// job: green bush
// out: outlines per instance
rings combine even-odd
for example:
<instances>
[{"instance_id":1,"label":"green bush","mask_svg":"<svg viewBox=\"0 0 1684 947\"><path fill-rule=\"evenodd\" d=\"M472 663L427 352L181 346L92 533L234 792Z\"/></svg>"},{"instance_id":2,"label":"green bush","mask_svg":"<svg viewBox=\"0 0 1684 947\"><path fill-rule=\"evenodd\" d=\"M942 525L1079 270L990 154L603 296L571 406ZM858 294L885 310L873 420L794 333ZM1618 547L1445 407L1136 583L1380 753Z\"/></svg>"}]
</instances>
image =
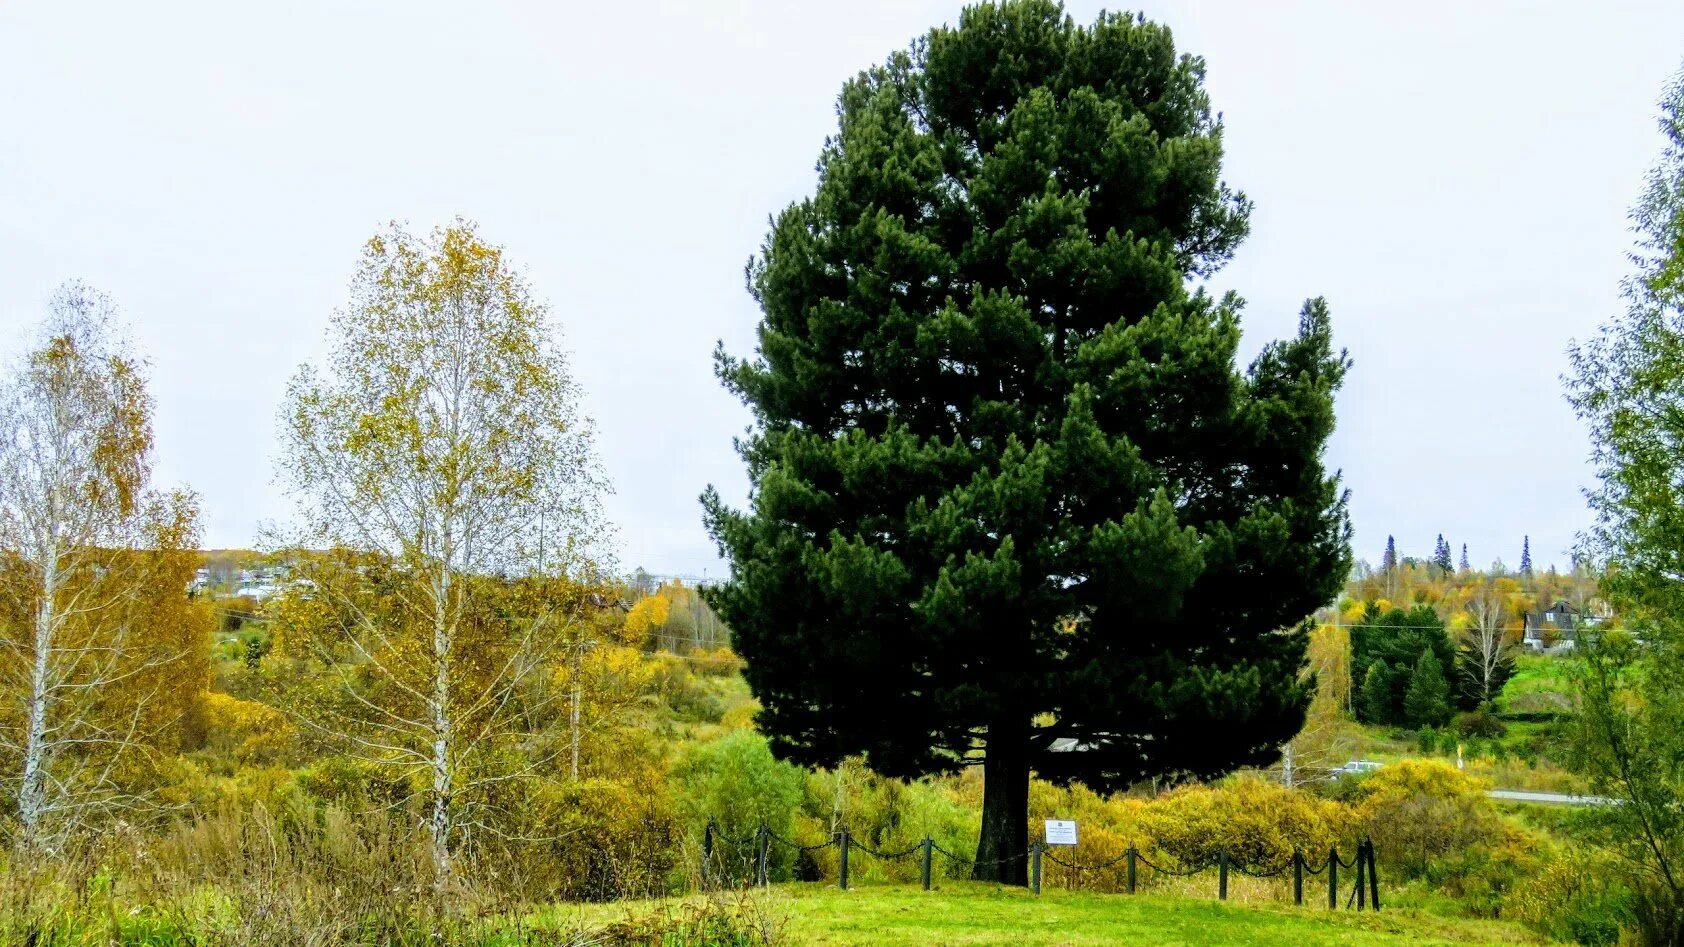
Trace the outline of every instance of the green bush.
<instances>
[{"instance_id":1,"label":"green bush","mask_svg":"<svg viewBox=\"0 0 1684 947\"><path fill-rule=\"evenodd\" d=\"M802 769L774 758L765 738L754 731L734 730L713 741L688 746L671 773L677 808L694 851L700 852L704 829L711 818L722 836L716 848L716 866L732 877L750 877L754 865L753 843L748 840L763 824L782 837L790 837L803 794L805 777ZM771 846L770 868L775 877L788 878L794 861L791 851L781 844Z\"/></svg>"},{"instance_id":2,"label":"green bush","mask_svg":"<svg viewBox=\"0 0 1684 947\"><path fill-rule=\"evenodd\" d=\"M1416 740L1417 748L1420 753L1429 755L1437 752L1440 745L1439 733L1431 727L1423 727L1417 731Z\"/></svg>"},{"instance_id":3,"label":"green bush","mask_svg":"<svg viewBox=\"0 0 1684 947\"><path fill-rule=\"evenodd\" d=\"M651 687L678 720L694 723L719 721L727 709L724 701L709 680L692 672L687 663L674 655L659 655L651 676Z\"/></svg>"},{"instance_id":4,"label":"green bush","mask_svg":"<svg viewBox=\"0 0 1684 947\"><path fill-rule=\"evenodd\" d=\"M1507 728L1488 703L1481 705L1473 711L1468 711L1457 714L1453 721L1453 729L1464 738L1500 738L1506 734Z\"/></svg>"},{"instance_id":5,"label":"green bush","mask_svg":"<svg viewBox=\"0 0 1684 947\"><path fill-rule=\"evenodd\" d=\"M1553 859L1517 890L1511 901L1511 915L1552 940L1602 947L1619 943L1622 930L1635 926L1631 891L1618 880L1617 873L1605 858L1578 851L1571 851Z\"/></svg>"},{"instance_id":6,"label":"green bush","mask_svg":"<svg viewBox=\"0 0 1684 947\"><path fill-rule=\"evenodd\" d=\"M1534 877L1540 867L1540 860L1535 848L1522 836L1514 835L1493 846L1465 848L1449 856L1433 860L1426 865L1423 876L1429 885L1453 899L1464 912L1475 917L1496 918L1501 916L1504 908L1523 887L1534 882Z\"/></svg>"},{"instance_id":7,"label":"green bush","mask_svg":"<svg viewBox=\"0 0 1684 947\"><path fill-rule=\"evenodd\" d=\"M826 842L834 826L846 826L857 844L881 853L901 853L917 847L926 835L947 851L968 855L975 846L981 823L976 812L953 797L951 780L900 781L875 775L854 759L833 770L809 775L797 838L807 845ZM918 856L885 860L862 852L850 860L850 875L863 881L877 880L916 881L922 868ZM834 878L838 868L835 850L823 850L812 855L800 876L816 880ZM942 858L934 871L959 876L969 866Z\"/></svg>"}]
</instances>

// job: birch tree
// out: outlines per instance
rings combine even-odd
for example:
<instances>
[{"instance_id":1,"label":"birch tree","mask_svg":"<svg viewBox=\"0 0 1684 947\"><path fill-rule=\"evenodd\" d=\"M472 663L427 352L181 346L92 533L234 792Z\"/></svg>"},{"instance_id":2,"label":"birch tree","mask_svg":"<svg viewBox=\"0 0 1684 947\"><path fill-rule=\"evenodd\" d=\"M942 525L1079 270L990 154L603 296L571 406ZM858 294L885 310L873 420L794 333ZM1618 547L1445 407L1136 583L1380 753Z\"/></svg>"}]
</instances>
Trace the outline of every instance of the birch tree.
<instances>
[{"instance_id":1,"label":"birch tree","mask_svg":"<svg viewBox=\"0 0 1684 947\"><path fill-rule=\"evenodd\" d=\"M1580 538L1580 556L1598 566L1602 591L1628 631L1606 626L1582 629L1569 670L1576 679L1577 712L1572 731L1575 767L1587 778L1592 792L1618 797L1622 803L1588 814L1601 844L1616 853L1642 944L1684 943L1684 766L1684 561L1684 73L1681 69L1662 95L1660 121L1665 146L1631 215L1635 239L1631 272L1624 285L1625 311L1611 317L1594 336L1573 344L1567 395L1589 430L1597 481L1587 495L1596 521Z\"/></svg>"},{"instance_id":2,"label":"birch tree","mask_svg":"<svg viewBox=\"0 0 1684 947\"><path fill-rule=\"evenodd\" d=\"M1302 729L1283 748L1281 770L1283 783L1290 786L1328 777L1334 767L1348 759L1355 747L1349 720L1352 710L1351 650L1349 629L1337 624L1320 624L1310 633L1304 674L1313 678L1315 687Z\"/></svg>"},{"instance_id":3,"label":"birch tree","mask_svg":"<svg viewBox=\"0 0 1684 947\"><path fill-rule=\"evenodd\" d=\"M1494 700L1511 674L1519 636L1516 628L1511 626L1514 600L1523 594L1514 579L1492 576L1465 587L1462 593L1464 599L1463 612L1452 625L1460 649L1461 667L1469 695L1482 705Z\"/></svg>"},{"instance_id":4,"label":"birch tree","mask_svg":"<svg viewBox=\"0 0 1684 947\"><path fill-rule=\"evenodd\" d=\"M535 726L565 691L543 685L590 605L575 579L594 576L593 539L602 533L597 498L606 487L593 452L592 430L552 335L545 311L497 248L482 242L473 225L461 221L419 237L396 225L368 241L346 306L331 319L331 352L323 369L303 366L290 384L283 420L282 477L300 504L303 544L332 554L301 556L297 582L279 609L291 650L312 652L335 670L334 697L302 706L301 715L315 733L340 743L348 754L403 775L413 785L440 887L451 881L453 853L467 833L513 831L498 820L490 789L546 770L562 751L530 738Z\"/></svg>"},{"instance_id":5,"label":"birch tree","mask_svg":"<svg viewBox=\"0 0 1684 947\"><path fill-rule=\"evenodd\" d=\"M0 740L5 794L16 817L16 841L25 850L43 850L99 814L142 804L133 776L147 750L168 747L206 687L210 615L187 602L186 587L196 564L197 512L191 495L149 490L152 406L141 365L113 330L113 310L108 298L80 284L67 284L52 298L40 338L0 386L0 611Z\"/></svg>"}]
</instances>

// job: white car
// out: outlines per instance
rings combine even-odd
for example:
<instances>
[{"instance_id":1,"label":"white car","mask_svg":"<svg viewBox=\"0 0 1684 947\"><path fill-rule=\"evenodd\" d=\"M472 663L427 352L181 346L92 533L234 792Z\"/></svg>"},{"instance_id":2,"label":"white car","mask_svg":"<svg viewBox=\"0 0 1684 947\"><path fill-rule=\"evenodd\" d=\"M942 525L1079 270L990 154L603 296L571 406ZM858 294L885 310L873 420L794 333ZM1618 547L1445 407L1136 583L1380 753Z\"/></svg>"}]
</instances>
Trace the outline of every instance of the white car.
<instances>
[{"instance_id":1,"label":"white car","mask_svg":"<svg viewBox=\"0 0 1684 947\"><path fill-rule=\"evenodd\" d=\"M1382 763L1371 760L1352 760L1332 770L1335 775L1352 775L1372 773L1382 767Z\"/></svg>"}]
</instances>

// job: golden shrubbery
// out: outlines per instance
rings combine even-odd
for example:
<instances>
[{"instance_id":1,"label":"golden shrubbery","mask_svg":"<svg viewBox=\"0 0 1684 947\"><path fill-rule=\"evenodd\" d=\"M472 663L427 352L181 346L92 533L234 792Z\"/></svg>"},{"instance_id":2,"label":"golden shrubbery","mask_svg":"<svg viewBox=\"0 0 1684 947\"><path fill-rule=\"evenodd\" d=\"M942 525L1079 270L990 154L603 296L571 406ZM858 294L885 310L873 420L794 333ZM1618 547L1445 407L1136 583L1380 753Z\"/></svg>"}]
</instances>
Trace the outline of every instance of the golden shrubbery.
<instances>
[{"instance_id":1,"label":"golden shrubbery","mask_svg":"<svg viewBox=\"0 0 1684 947\"><path fill-rule=\"evenodd\" d=\"M1233 863L1253 871L1277 871L1289 866L1295 847L1311 858L1338 844L1349 855L1356 841L1357 816L1345 805L1250 777L1242 777L1226 784L1185 786L1151 799L1124 796L1102 797L1080 786L1061 788L1038 782L1031 787L1031 824L1037 834L1042 818L1073 818L1079 823L1080 843L1076 850L1057 849L1046 868L1047 884L1102 890L1123 890L1127 883L1125 853L1132 844L1144 859L1174 871L1212 866L1224 851ZM1170 878L1145 868L1143 861L1137 871L1137 886L1148 887L1168 883ZM1081 870L1068 869L1058 861L1087 866Z\"/></svg>"},{"instance_id":2,"label":"golden shrubbery","mask_svg":"<svg viewBox=\"0 0 1684 947\"><path fill-rule=\"evenodd\" d=\"M669 890L670 874L677 863L681 827L664 787L644 781L591 778L571 783L544 783L526 800L525 813L531 839L502 840L494 844L501 852L500 865L515 892L530 900L604 901L665 895Z\"/></svg>"},{"instance_id":3,"label":"golden shrubbery","mask_svg":"<svg viewBox=\"0 0 1684 947\"><path fill-rule=\"evenodd\" d=\"M1330 848L1349 861L1361 839L1372 838L1385 876L1397 880L1423 877L1474 913L1486 913L1544 864L1541 840L1501 817L1485 794L1485 784L1445 764L1427 761L1408 761L1387 767L1361 781L1343 803L1245 775L1218 785L1188 785L1149 799L1121 796L1103 798L1079 786L1061 788L1038 782L1031 787L1031 832L1038 835L1042 818L1073 818L1080 824L1079 848L1054 850L1044 872L1047 885L1121 891L1126 885L1126 863L1119 860L1132 844L1144 859L1174 871L1212 866L1224 852L1237 870L1285 874L1296 849L1313 865L1324 861ZM1141 867L1136 874L1139 888L1176 884L1173 878ZM1058 862L1088 866L1073 871Z\"/></svg>"},{"instance_id":4,"label":"golden shrubbery","mask_svg":"<svg viewBox=\"0 0 1684 947\"><path fill-rule=\"evenodd\" d=\"M1470 848L1490 848L1502 844L1513 830L1502 820L1486 796L1487 784L1445 763L1427 760L1406 760L1388 766L1367 777L1358 786L1353 804L1361 830L1373 840L1388 862L1412 877L1423 873L1432 862L1460 854Z\"/></svg>"},{"instance_id":5,"label":"golden shrubbery","mask_svg":"<svg viewBox=\"0 0 1684 947\"><path fill-rule=\"evenodd\" d=\"M1224 851L1230 859L1254 871L1273 871L1290 864L1295 848L1312 859L1334 847L1351 848L1358 819L1346 806L1255 778L1242 778L1222 787L1195 786L1178 789L1143 807L1142 825L1158 850L1187 865L1210 864Z\"/></svg>"},{"instance_id":6,"label":"golden shrubbery","mask_svg":"<svg viewBox=\"0 0 1684 947\"><path fill-rule=\"evenodd\" d=\"M266 704L240 699L227 694L212 691L205 694L202 703L206 732L206 749L246 765L271 763L290 749L295 730L283 712Z\"/></svg>"}]
</instances>

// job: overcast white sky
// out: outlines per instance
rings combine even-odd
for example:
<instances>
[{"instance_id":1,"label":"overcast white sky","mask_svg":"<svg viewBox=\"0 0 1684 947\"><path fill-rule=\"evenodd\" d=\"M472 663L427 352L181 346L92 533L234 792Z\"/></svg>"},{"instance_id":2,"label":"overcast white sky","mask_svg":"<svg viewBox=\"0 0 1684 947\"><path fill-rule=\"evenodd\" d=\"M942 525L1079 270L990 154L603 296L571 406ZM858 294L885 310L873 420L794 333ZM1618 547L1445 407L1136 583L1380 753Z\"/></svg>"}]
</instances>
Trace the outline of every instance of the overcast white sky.
<instances>
[{"instance_id":1,"label":"overcast white sky","mask_svg":"<svg viewBox=\"0 0 1684 947\"><path fill-rule=\"evenodd\" d=\"M59 281L79 277L115 295L154 369L159 479L201 492L210 546L250 545L261 521L284 519L289 507L272 482L276 412L285 381L300 362L320 355L326 318L342 300L361 242L386 220L407 219L420 230L463 214L509 250L559 320L617 493L609 502L623 566L694 575L723 569L699 523L697 495L709 481L740 499L747 483L729 442L749 418L710 373L713 342L747 353L757 315L741 276L772 212L808 192L841 81L938 22L957 20L959 2L681 2L644 4L399 2L155 3L0 0L0 334L18 340ZM1565 346L1618 309L1628 208L1659 149L1654 100L1684 58L1684 2L1149 2L1139 9L1174 28L1181 48L1207 57L1212 98L1228 119L1228 179L1257 201L1252 237L1215 283L1247 296L1246 355L1291 328L1305 296L1329 297L1338 341L1355 359L1330 453L1351 488L1357 555L1374 561L1390 532L1406 554L1426 554L1440 531L1479 563L1517 560L1526 533L1539 563L1561 561L1584 521L1585 435L1560 396ZM1077 20L1090 21L1099 4L1072 2Z\"/></svg>"}]
</instances>

